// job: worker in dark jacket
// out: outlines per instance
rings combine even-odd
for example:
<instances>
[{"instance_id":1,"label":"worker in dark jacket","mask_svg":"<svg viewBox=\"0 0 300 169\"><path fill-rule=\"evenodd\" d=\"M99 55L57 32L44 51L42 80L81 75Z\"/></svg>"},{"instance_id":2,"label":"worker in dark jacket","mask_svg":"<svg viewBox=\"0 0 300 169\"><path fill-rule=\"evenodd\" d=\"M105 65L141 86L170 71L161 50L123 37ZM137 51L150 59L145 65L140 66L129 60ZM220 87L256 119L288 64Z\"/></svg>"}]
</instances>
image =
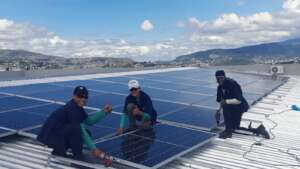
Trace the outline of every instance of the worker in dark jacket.
<instances>
[{"instance_id":1,"label":"worker in dark jacket","mask_svg":"<svg viewBox=\"0 0 300 169\"><path fill-rule=\"evenodd\" d=\"M85 143L91 151L91 154L95 157L101 157L104 153L100 150L96 148L91 139L85 127L87 125L91 125L101 120L106 114L111 113L112 109L110 105L106 105L102 111L97 112L92 115L87 115L83 107L85 106L88 98L88 90L83 86L79 86L75 88L73 94L73 98L65 105L55 111L50 115L45 123L42 128L37 138L37 140L43 143L53 149L52 155L65 156L67 149L72 149L73 158L77 160L84 160L82 152L83 144Z\"/></svg>"},{"instance_id":2,"label":"worker in dark jacket","mask_svg":"<svg viewBox=\"0 0 300 169\"><path fill-rule=\"evenodd\" d=\"M269 136L265 129L263 125L260 126L256 129L252 129L251 127L247 128L240 127L240 123L244 112L248 111L249 107L249 106L246 100L243 96L243 93L241 87L235 80L228 78L225 76L225 72L222 70L220 70L215 73L216 79L218 84L217 97L216 101L220 103L220 107L223 111L223 113L225 124L225 131L220 134L220 138L230 138L232 137L232 133L236 130L244 130L252 132L258 135L262 134L265 138L269 138ZM220 111L216 112L220 114ZM218 116L220 115L215 115Z\"/></svg>"},{"instance_id":3,"label":"worker in dark jacket","mask_svg":"<svg viewBox=\"0 0 300 169\"><path fill-rule=\"evenodd\" d=\"M144 128L150 127L156 123L157 113L153 106L151 98L146 93L141 90L139 83L137 80L130 80L128 84L130 95L128 95L125 101L123 113L120 123L120 127L118 130L118 134L122 134L124 131L125 126L127 121L129 121L129 129L135 129L137 126L137 122L139 122L141 127L146 127Z\"/></svg>"}]
</instances>

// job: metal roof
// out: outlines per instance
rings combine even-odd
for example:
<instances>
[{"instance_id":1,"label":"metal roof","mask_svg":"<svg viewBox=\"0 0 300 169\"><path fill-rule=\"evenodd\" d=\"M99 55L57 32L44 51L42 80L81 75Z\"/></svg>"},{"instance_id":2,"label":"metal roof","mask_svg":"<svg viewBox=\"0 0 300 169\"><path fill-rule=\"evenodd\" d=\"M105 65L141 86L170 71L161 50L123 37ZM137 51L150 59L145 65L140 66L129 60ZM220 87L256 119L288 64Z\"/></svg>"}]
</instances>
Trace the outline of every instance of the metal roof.
<instances>
[{"instance_id":1,"label":"metal roof","mask_svg":"<svg viewBox=\"0 0 300 169\"><path fill-rule=\"evenodd\" d=\"M257 168L262 169L267 168L271 169L280 168L300 168L299 155L300 157L300 125L299 121L300 117L300 112L293 111L289 109L288 105L300 103L300 78L292 78L285 84L264 98L252 107L249 111L250 113L245 113L243 117L248 119L242 122L242 126L248 127L249 119L256 122L261 121L271 133L271 139L267 140L251 135L234 134L232 139L217 139L191 153L177 159L162 168L175 168L179 169L190 168L209 168L213 169L226 168L234 169L235 168L252 169ZM259 124L253 124L257 126Z\"/></svg>"},{"instance_id":2,"label":"metal roof","mask_svg":"<svg viewBox=\"0 0 300 169\"><path fill-rule=\"evenodd\" d=\"M252 120L254 128L262 122L271 133L272 137L270 140L265 140L260 137L249 135L234 134L232 139L225 140L216 138L211 142L189 153L178 158L160 168L175 168L179 169L192 168L209 168L213 169L226 168L241 168L245 169L256 168L300 168L299 155L300 157L300 124L298 119L300 119L300 112L290 111L287 105L300 103L300 77L292 77L283 85L265 97L252 107L243 117L242 125L246 127ZM14 136L0 141L0 169L5 168L15 168L19 169L36 168L38 169L43 168L78 168L78 165L83 165L92 168L106 168L99 164L92 164L79 162L61 158L55 158L50 155L51 150L38 144L32 139ZM121 164L116 164L113 168L129 168ZM76 162L77 166L74 165Z\"/></svg>"}]
</instances>

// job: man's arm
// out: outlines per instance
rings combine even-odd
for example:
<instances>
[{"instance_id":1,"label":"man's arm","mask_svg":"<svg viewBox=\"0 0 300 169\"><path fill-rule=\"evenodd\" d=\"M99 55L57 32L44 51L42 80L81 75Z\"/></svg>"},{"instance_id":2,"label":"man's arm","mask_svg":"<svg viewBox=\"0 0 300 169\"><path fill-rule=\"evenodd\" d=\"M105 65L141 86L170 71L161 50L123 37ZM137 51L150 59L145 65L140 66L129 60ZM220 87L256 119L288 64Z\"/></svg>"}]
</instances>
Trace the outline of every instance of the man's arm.
<instances>
[{"instance_id":1,"label":"man's arm","mask_svg":"<svg viewBox=\"0 0 300 169\"><path fill-rule=\"evenodd\" d=\"M232 99L226 99L226 104L230 104L235 105L241 104L242 98L242 92L241 88L237 82L233 83L232 82L232 87L230 88L232 95Z\"/></svg>"},{"instance_id":2,"label":"man's arm","mask_svg":"<svg viewBox=\"0 0 300 169\"><path fill-rule=\"evenodd\" d=\"M222 87L219 85L217 89L217 96L216 100L217 102L221 102L222 98Z\"/></svg>"},{"instance_id":3,"label":"man's arm","mask_svg":"<svg viewBox=\"0 0 300 169\"><path fill-rule=\"evenodd\" d=\"M125 128L126 124L128 120L128 115L125 113L123 113L121 117L120 124L120 128Z\"/></svg>"},{"instance_id":4,"label":"man's arm","mask_svg":"<svg viewBox=\"0 0 300 169\"><path fill-rule=\"evenodd\" d=\"M144 108L143 116L142 120L144 121L148 121L151 120L152 116L151 118L150 113L154 112L153 111L153 106L151 98L149 96L145 97L146 101L145 99L145 104L143 110Z\"/></svg>"},{"instance_id":5,"label":"man's arm","mask_svg":"<svg viewBox=\"0 0 300 169\"><path fill-rule=\"evenodd\" d=\"M86 125L83 123L80 124L81 129L82 137L85 144L88 148L88 149L92 150L96 149L96 147L93 141L92 140L91 136L89 135L86 129Z\"/></svg>"},{"instance_id":6,"label":"man's arm","mask_svg":"<svg viewBox=\"0 0 300 169\"><path fill-rule=\"evenodd\" d=\"M97 112L91 115L90 115L85 119L84 124L88 125L92 125L99 122L100 121L108 114L102 110L101 111L97 111Z\"/></svg>"}]
</instances>

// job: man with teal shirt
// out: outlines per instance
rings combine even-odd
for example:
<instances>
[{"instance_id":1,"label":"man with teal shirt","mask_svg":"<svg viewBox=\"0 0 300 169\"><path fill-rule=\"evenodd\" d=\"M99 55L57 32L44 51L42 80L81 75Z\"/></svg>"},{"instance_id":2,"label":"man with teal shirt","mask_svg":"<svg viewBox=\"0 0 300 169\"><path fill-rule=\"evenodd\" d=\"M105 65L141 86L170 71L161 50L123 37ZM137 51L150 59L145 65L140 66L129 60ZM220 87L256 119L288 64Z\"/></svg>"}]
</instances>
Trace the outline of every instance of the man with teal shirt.
<instances>
[{"instance_id":1,"label":"man with teal shirt","mask_svg":"<svg viewBox=\"0 0 300 169\"><path fill-rule=\"evenodd\" d=\"M105 105L103 110L97 112L91 115L88 115L83 108L86 104L88 99L88 90L83 86L79 86L74 89L72 99L65 105L59 108L50 115L45 123L42 128L37 138L37 140L41 142L54 150L51 154L59 156L68 157L66 153L69 148L72 152L72 158L79 160L85 160L82 150L84 145L85 143L90 150L92 155L97 158L105 159L105 153L98 149L94 144L89 133L86 128L86 126L94 125L100 121L108 114L112 112L112 105ZM107 161L104 162L107 163Z\"/></svg>"},{"instance_id":2,"label":"man with teal shirt","mask_svg":"<svg viewBox=\"0 0 300 169\"><path fill-rule=\"evenodd\" d=\"M125 101L123 112L120 123L120 127L117 132L118 134L122 134L124 131L127 120L129 123L129 129L136 129L137 127L148 128L156 124L157 114L157 113L153 106L150 96L141 90L139 83L137 80L130 80L128 84L129 89L130 93L127 97Z\"/></svg>"}]
</instances>

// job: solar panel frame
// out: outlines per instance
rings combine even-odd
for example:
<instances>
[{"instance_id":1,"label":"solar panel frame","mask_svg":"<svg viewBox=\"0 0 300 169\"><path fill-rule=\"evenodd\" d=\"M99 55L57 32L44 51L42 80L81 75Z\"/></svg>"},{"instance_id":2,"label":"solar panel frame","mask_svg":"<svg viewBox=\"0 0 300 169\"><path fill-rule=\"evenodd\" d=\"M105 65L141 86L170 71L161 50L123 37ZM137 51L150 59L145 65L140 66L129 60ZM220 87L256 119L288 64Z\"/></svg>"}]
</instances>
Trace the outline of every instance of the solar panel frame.
<instances>
[{"instance_id":1,"label":"solar panel frame","mask_svg":"<svg viewBox=\"0 0 300 169\"><path fill-rule=\"evenodd\" d=\"M2 127L0 127L0 138L12 135L16 134L16 131L14 130L9 129Z\"/></svg>"},{"instance_id":2,"label":"solar panel frame","mask_svg":"<svg viewBox=\"0 0 300 169\"><path fill-rule=\"evenodd\" d=\"M152 140L157 142L160 143L170 145L176 148L180 147L181 148L180 152L177 152L154 164L150 166L140 164L120 158L121 157L113 157L118 160L118 162L134 167L141 168L158 168L178 157L187 153L209 142L216 137L216 135L212 133L196 130L189 129L180 127L171 126L163 124L156 124L159 125L165 126L175 129L172 131L177 131L176 128L178 129L195 132L195 134L207 134L205 138L198 142L198 141L192 145L188 146L181 145L177 145L173 143L169 142L164 142L163 140L157 139L157 136L155 136L155 139L150 136L150 138L144 136L140 136L133 133L126 133L120 136L118 136L104 140L100 141L96 143L96 146L103 149L107 152L109 153L110 147L109 148L110 143L107 143L117 140L117 144L122 144L119 140L127 136L137 136L137 138L142 139ZM163 155L164 154L161 150L159 154L159 155ZM103 143L106 147L101 146ZM116 148L116 145L112 147ZM109 154L112 155L113 153ZM160 131L159 129L158 132Z\"/></svg>"}]
</instances>

